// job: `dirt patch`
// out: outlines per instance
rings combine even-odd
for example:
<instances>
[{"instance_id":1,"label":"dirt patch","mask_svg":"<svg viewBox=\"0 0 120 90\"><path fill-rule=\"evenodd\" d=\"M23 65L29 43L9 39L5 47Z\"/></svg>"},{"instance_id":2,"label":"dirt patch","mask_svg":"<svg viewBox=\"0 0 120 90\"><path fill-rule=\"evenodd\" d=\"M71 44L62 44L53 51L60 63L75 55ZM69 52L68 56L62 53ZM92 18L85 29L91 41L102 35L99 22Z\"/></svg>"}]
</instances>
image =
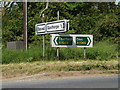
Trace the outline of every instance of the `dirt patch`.
<instances>
[{"instance_id":1,"label":"dirt patch","mask_svg":"<svg viewBox=\"0 0 120 90\"><path fill-rule=\"evenodd\" d=\"M4 81L13 80L32 80L47 79L62 78L70 78L75 77L73 78L78 77L84 77L82 78L87 77L91 77L95 76L93 77L98 76L106 76L117 75L118 71L117 70L107 71L102 71L92 70L90 71L74 71L64 72L66 71L58 72L48 72L44 73L46 72L42 73L36 74L35 75L27 76L26 75L20 76L9 78L5 78L1 79Z\"/></svg>"}]
</instances>

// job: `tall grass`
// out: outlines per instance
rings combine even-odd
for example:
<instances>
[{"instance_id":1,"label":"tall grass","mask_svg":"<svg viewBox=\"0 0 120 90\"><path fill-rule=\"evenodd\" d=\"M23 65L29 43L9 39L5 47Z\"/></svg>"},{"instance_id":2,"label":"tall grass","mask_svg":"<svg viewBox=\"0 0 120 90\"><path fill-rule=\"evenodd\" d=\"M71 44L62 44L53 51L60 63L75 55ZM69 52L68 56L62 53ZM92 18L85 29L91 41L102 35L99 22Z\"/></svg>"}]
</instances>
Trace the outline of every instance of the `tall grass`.
<instances>
[{"instance_id":1,"label":"tall grass","mask_svg":"<svg viewBox=\"0 0 120 90\"><path fill-rule=\"evenodd\" d=\"M87 48L86 52L87 56L87 59L94 59L97 60L95 59L100 60L108 60L113 58L117 58L118 54L117 55L118 51L118 45L117 44L113 44L106 41L102 41L102 42L95 43L95 45L91 48ZM83 57L84 49L82 48L61 48L61 59L83 59L84 55Z\"/></svg>"},{"instance_id":2,"label":"tall grass","mask_svg":"<svg viewBox=\"0 0 120 90\"><path fill-rule=\"evenodd\" d=\"M87 55L89 59L93 59L102 60L108 60L112 58L117 58L118 54L117 56L118 50L118 45L117 44L113 44L105 41L97 43L96 43L94 47L93 48L89 48L87 52Z\"/></svg>"},{"instance_id":3,"label":"tall grass","mask_svg":"<svg viewBox=\"0 0 120 90\"><path fill-rule=\"evenodd\" d=\"M31 62L36 61L43 60L42 54L42 43L41 45L37 45L31 44L28 49L27 51L23 50L9 50L3 49L2 56L2 63L6 64L11 63L27 62ZM118 51L117 50L118 47L117 44L114 44L104 41L102 42L95 43L93 47L91 48L87 48L87 59L100 60L108 60L114 58L118 57L117 56ZM83 59L83 48L60 48L60 60L62 60L75 59L73 60ZM47 44L45 50L45 58L44 60L56 60L56 48L54 48Z\"/></svg>"}]
</instances>

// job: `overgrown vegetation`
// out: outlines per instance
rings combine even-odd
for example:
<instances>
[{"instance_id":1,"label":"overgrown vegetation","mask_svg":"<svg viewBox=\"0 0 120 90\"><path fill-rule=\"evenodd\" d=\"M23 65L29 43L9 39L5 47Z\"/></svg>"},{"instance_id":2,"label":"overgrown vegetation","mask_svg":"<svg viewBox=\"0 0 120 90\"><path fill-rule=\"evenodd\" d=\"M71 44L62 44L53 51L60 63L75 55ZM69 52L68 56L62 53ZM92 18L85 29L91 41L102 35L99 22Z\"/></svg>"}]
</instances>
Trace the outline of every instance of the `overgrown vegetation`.
<instances>
[{"instance_id":1,"label":"overgrown vegetation","mask_svg":"<svg viewBox=\"0 0 120 90\"><path fill-rule=\"evenodd\" d=\"M20 50L8 50L4 49L3 52L2 62L3 64L14 63L26 62L41 61L43 60L42 53L42 45L36 45L32 44L34 45L30 45L28 51ZM106 42L108 41L104 41L102 42L96 43L93 48L87 48L87 59L98 60L109 60L115 58L117 58L118 57L117 44L113 44ZM60 48L60 60L67 60L71 59L78 60L83 59L83 48ZM45 60L56 60L56 48L51 47L47 45L46 47L45 56Z\"/></svg>"},{"instance_id":2,"label":"overgrown vegetation","mask_svg":"<svg viewBox=\"0 0 120 90\"><path fill-rule=\"evenodd\" d=\"M117 44L119 40L118 36L120 35L120 32L118 32L120 26L118 16L119 18L120 8L120 3L117 4L117 5L113 2L50 2L48 6L49 7L45 12L44 10L45 18L45 22L54 21L58 20L57 19L57 11L61 12L60 13L60 20L67 19L71 21L69 21L70 25L70 29L68 32L62 33L60 34L92 34L94 37L94 47L92 48L87 48L87 59L98 60L109 60L115 58L119 58L120 54L118 56L118 48ZM29 46L28 51L22 50L6 50L5 48L6 42L23 40L23 9L22 7L23 3L21 2L16 2L16 5L14 2L10 2L6 3L4 2L2 10L2 36L3 34L2 40L3 44L2 63L4 64L13 63L28 62L39 61L43 60L42 53L42 36L39 36L35 35L35 24L41 23L42 21L41 17L40 16L40 12L45 8L46 2L28 2L28 33L28 42ZM79 60L83 59L83 48L60 48L60 60L66 60L70 59ZM50 45L50 35L46 35L45 38L46 47L45 56L45 60L56 60L56 48L52 48Z\"/></svg>"}]
</instances>

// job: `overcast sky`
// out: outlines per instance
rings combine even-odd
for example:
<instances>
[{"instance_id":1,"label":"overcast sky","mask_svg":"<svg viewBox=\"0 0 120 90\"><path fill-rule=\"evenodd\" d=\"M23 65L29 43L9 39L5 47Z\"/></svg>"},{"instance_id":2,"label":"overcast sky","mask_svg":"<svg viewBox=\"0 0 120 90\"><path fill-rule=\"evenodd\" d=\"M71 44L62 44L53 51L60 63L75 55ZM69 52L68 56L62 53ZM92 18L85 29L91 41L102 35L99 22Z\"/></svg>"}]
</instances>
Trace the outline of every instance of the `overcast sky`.
<instances>
[{"instance_id":1,"label":"overcast sky","mask_svg":"<svg viewBox=\"0 0 120 90\"><path fill-rule=\"evenodd\" d=\"M120 0L116 0L115 4L116 3L117 5L119 1L120 3Z\"/></svg>"}]
</instances>

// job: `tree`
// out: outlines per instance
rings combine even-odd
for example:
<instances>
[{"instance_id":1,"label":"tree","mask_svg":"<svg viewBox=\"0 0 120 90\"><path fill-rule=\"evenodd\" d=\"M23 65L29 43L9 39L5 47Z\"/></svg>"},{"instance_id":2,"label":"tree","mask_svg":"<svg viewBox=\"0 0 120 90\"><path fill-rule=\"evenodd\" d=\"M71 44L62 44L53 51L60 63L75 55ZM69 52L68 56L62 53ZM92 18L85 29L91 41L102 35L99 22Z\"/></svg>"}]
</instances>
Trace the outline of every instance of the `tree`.
<instances>
[{"instance_id":1,"label":"tree","mask_svg":"<svg viewBox=\"0 0 120 90\"><path fill-rule=\"evenodd\" d=\"M116 42L118 41L118 38L117 38L119 34L118 31L120 25L118 20L120 5L118 4L117 6L115 3L109 2L104 3L100 2L49 2L49 4L48 9L44 11L45 17L45 22L48 22L57 20L57 11L61 12L60 13L60 19L66 19L70 20L70 31L63 34L75 33L78 34L93 34L94 36L94 40L97 41L105 40L107 39ZM3 18L2 23L3 21L3 42L17 40L23 40L23 13L22 2L17 2L18 6L14 6L14 4L12 4L4 10ZM35 24L42 23L41 17L40 16L40 12L45 8L46 2L28 2L28 40L30 43L34 41L41 41L42 37L35 35ZM47 41L48 43L49 39L49 35L46 35ZM5 4L5 5L9 6L6 4Z\"/></svg>"},{"instance_id":2,"label":"tree","mask_svg":"<svg viewBox=\"0 0 120 90\"><path fill-rule=\"evenodd\" d=\"M7 8L9 9L5 9L5 12L2 17L2 28L3 38L3 42L10 41L18 40L22 40L23 34L22 36L23 32L22 33L23 29L22 31L23 23L23 14L22 7L22 3L18 3L18 6L14 6L14 4L12 4L8 7Z\"/></svg>"}]
</instances>

